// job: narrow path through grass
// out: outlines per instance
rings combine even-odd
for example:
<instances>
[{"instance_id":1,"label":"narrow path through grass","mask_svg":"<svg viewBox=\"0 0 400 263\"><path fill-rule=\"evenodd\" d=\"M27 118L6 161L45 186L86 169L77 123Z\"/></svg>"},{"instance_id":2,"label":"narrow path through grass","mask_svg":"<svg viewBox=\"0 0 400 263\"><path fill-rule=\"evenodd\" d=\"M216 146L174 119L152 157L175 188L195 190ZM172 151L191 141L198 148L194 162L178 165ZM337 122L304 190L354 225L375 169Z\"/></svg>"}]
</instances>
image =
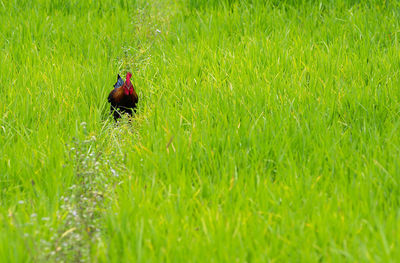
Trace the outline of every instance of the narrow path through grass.
<instances>
[{"instance_id":1,"label":"narrow path through grass","mask_svg":"<svg viewBox=\"0 0 400 263\"><path fill-rule=\"evenodd\" d=\"M212 262L319 261L396 262L400 255L398 234L400 227L399 107L400 103L399 51L400 6L398 1L265 1L191 1L64 1L36 0L0 1L0 223L0 258L8 262L66 261L121 262L172 262L203 261ZM107 123L108 112L106 99L117 74L132 70L140 101L137 115L132 125Z\"/></svg>"}]
</instances>

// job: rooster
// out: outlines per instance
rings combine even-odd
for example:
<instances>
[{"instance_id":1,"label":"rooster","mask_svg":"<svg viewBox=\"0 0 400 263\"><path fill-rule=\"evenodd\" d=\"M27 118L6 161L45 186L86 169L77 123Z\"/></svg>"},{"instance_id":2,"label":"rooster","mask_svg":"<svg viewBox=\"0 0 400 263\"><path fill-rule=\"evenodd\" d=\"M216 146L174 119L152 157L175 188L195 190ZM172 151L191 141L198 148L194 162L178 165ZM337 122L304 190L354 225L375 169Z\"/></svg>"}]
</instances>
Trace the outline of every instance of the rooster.
<instances>
[{"instance_id":1,"label":"rooster","mask_svg":"<svg viewBox=\"0 0 400 263\"><path fill-rule=\"evenodd\" d=\"M132 116L132 110L136 111L136 106L138 102L138 96L130 80L132 75L129 71L126 76L126 82L123 81L118 73L117 81L114 85L114 89L110 93L108 97L108 101L111 105L110 109L116 122L121 116L121 114L126 113Z\"/></svg>"}]
</instances>

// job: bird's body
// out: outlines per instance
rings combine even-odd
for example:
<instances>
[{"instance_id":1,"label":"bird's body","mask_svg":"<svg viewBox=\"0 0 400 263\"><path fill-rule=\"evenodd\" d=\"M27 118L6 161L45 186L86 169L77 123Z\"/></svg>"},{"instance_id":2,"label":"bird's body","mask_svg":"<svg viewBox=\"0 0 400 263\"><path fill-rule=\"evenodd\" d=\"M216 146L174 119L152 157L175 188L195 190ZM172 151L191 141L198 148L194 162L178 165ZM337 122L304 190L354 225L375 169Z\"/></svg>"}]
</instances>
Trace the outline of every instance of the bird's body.
<instances>
[{"instance_id":1,"label":"bird's body","mask_svg":"<svg viewBox=\"0 0 400 263\"><path fill-rule=\"evenodd\" d=\"M132 111L136 111L136 105L138 102L138 96L130 80L132 74L128 72L126 77L126 81L124 83L122 79L118 74L118 78L116 84L114 84L114 89L110 93L108 97L108 101L111 105L110 109L113 116L116 121L121 117L121 114L126 113L132 116Z\"/></svg>"}]
</instances>

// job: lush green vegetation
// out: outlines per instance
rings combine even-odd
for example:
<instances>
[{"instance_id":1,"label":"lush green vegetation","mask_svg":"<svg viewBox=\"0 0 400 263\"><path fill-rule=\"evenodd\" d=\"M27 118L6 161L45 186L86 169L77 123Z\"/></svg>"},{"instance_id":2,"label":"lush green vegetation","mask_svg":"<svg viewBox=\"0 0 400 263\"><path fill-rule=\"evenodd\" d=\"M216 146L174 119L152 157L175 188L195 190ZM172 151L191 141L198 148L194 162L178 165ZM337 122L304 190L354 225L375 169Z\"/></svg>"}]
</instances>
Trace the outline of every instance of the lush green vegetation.
<instances>
[{"instance_id":1,"label":"lush green vegetation","mask_svg":"<svg viewBox=\"0 0 400 263\"><path fill-rule=\"evenodd\" d=\"M400 56L399 38L400 4L395 1L270 1L112 1L0 0L0 228L0 259L5 262L74 261L127 262L141 261L168 262L339 261L398 261L400 257L399 241L400 221L400 130ZM124 74L128 69L134 73L134 83L140 97L138 113L132 123L126 119L117 125L109 118L106 100L118 73Z\"/></svg>"}]
</instances>

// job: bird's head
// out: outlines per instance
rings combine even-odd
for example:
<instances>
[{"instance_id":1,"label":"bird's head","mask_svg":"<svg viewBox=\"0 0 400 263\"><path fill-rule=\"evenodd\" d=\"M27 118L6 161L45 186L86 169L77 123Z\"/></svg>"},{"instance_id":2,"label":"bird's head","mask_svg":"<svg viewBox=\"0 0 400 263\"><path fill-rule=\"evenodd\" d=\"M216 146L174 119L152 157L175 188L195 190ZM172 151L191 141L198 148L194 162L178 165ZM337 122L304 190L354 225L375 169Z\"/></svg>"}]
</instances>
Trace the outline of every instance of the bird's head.
<instances>
[{"instance_id":1,"label":"bird's head","mask_svg":"<svg viewBox=\"0 0 400 263\"><path fill-rule=\"evenodd\" d=\"M132 73L130 72L128 72L126 76L126 80L124 84L124 91L126 95L131 95L133 92L133 86L130 80L132 76Z\"/></svg>"},{"instance_id":2,"label":"bird's head","mask_svg":"<svg viewBox=\"0 0 400 263\"><path fill-rule=\"evenodd\" d=\"M126 83L129 85L130 84L130 80L132 76L132 73L130 72L128 72L126 76Z\"/></svg>"}]
</instances>

